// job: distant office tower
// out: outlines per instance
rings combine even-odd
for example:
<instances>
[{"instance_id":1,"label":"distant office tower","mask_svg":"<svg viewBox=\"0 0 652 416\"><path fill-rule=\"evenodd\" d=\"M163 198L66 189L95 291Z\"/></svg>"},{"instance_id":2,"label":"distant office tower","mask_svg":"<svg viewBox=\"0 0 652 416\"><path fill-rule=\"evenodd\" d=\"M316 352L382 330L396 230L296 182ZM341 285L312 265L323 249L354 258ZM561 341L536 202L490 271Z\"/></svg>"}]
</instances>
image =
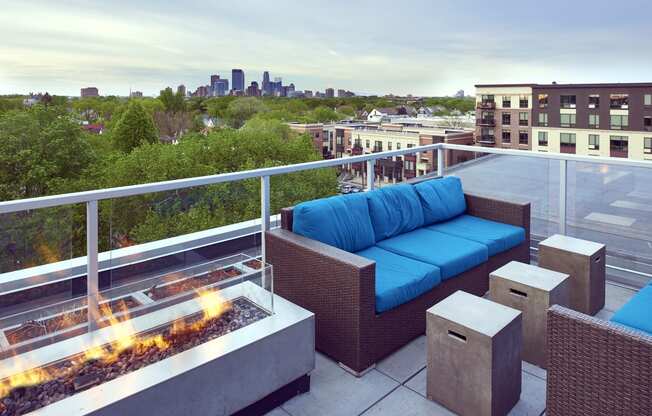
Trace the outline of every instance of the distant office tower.
<instances>
[{"instance_id":1,"label":"distant office tower","mask_svg":"<svg viewBox=\"0 0 652 416\"><path fill-rule=\"evenodd\" d=\"M340 97L345 97L346 95L346 91L343 89L338 89L337 92L337 96Z\"/></svg>"},{"instance_id":2,"label":"distant office tower","mask_svg":"<svg viewBox=\"0 0 652 416\"><path fill-rule=\"evenodd\" d=\"M134 91L130 92L130 97L135 98L141 98L143 97L143 93L140 91Z\"/></svg>"},{"instance_id":3,"label":"distant office tower","mask_svg":"<svg viewBox=\"0 0 652 416\"><path fill-rule=\"evenodd\" d=\"M221 79L219 75L211 75L211 87L210 85L211 92L210 96L224 96L228 94L229 88L229 83L228 79Z\"/></svg>"},{"instance_id":4,"label":"distant office tower","mask_svg":"<svg viewBox=\"0 0 652 416\"><path fill-rule=\"evenodd\" d=\"M332 88L328 88L325 90L325 94L326 98L333 98L334 96L334 89Z\"/></svg>"},{"instance_id":5,"label":"distant office tower","mask_svg":"<svg viewBox=\"0 0 652 416\"><path fill-rule=\"evenodd\" d=\"M280 96L282 96L283 92L282 80L280 77L276 77L274 81L270 82L269 83L269 88L268 86L269 91L267 95Z\"/></svg>"},{"instance_id":6,"label":"distant office tower","mask_svg":"<svg viewBox=\"0 0 652 416\"><path fill-rule=\"evenodd\" d=\"M186 95L186 89L185 85L182 84L177 87L177 94L179 94L185 97Z\"/></svg>"},{"instance_id":7,"label":"distant office tower","mask_svg":"<svg viewBox=\"0 0 652 416\"><path fill-rule=\"evenodd\" d=\"M306 98L311 98L313 97L313 93L312 90L306 90L305 89L304 94Z\"/></svg>"},{"instance_id":8,"label":"distant office tower","mask_svg":"<svg viewBox=\"0 0 652 416\"><path fill-rule=\"evenodd\" d=\"M465 97L465 93L464 90L461 89L460 91L459 89L455 95L456 98L463 98Z\"/></svg>"},{"instance_id":9,"label":"distant office tower","mask_svg":"<svg viewBox=\"0 0 652 416\"><path fill-rule=\"evenodd\" d=\"M271 95L271 89L269 72L265 71L263 74L262 86L262 91L264 95Z\"/></svg>"},{"instance_id":10,"label":"distant office tower","mask_svg":"<svg viewBox=\"0 0 652 416\"><path fill-rule=\"evenodd\" d=\"M82 88L80 94L81 97L98 97L99 95L98 89L95 87L89 87L85 88Z\"/></svg>"},{"instance_id":11,"label":"distant office tower","mask_svg":"<svg viewBox=\"0 0 652 416\"><path fill-rule=\"evenodd\" d=\"M261 92L256 81L253 81L249 87L247 87L246 94L248 96L256 97L261 95Z\"/></svg>"},{"instance_id":12,"label":"distant office tower","mask_svg":"<svg viewBox=\"0 0 652 416\"><path fill-rule=\"evenodd\" d=\"M238 91L244 91L245 89L245 80L244 71L241 69L232 69L232 86L233 90Z\"/></svg>"}]
</instances>

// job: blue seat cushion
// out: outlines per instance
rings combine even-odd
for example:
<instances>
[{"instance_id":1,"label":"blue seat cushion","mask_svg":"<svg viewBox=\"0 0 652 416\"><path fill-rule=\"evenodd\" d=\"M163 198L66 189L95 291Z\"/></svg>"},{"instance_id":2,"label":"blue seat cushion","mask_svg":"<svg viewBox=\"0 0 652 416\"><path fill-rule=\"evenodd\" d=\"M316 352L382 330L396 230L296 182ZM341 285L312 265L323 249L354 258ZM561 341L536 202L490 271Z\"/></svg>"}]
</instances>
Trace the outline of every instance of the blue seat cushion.
<instances>
[{"instance_id":1,"label":"blue seat cushion","mask_svg":"<svg viewBox=\"0 0 652 416\"><path fill-rule=\"evenodd\" d=\"M400 184L379 189L366 193L369 205L369 209L371 220L375 233L376 242L421 227L424 223L423 211L419 197L413 186L408 184Z\"/></svg>"},{"instance_id":2,"label":"blue seat cushion","mask_svg":"<svg viewBox=\"0 0 652 416\"><path fill-rule=\"evenodd\" d=\"M427 229L436 231L460 237L486 245L488 248L488 255L491 256L508 250L519 245L525 241L525 229L520 227L488 220L470 215L462 215L450 220L428 226Z\"/></svg>"},{"instance_id":3,"label":"blue seat cushion","mask_svg":"<svg viewBox=\"0 0 652 416\"><path fill-rule=\"evenodd\" d=\"M413 185L421 200L423 208L425 224L430 224L447 220L453 218L466 212L466 203L461 181L458 177L451 176L443 178L430 180Z\"/></svg>"},{"instance_id":4,"label":"blue seat cushion","mask_svg":"<svg viewBox=\"0 0 652 416\"><path fill-rule=\"evenodd\" d=\"M349 252L355 252L374 245L374 231L371 223L366 195L362 194L351 194L320 199L301 203L293 208L293 232Z\"/></svg>"},{"instance_id":5,"label":"blue seat cushion","mask_svg":"<svg viewBox=\"0 0 652 416\"><path fill-rule=\"evenodd\" d=\"M483 263L488 259L488 247L476 242L451 235L422 228L378 242L377 246L394 253L437 266L441 272L442 280L446 280Z\"/></svg>"},{"instance_id":6,"label":"blue seat cushion","mask_svg":"<svg viewBox=\"0 0 652 416\"><path fill-rule=\"evenodd\" d=\"M376 261L375 276L375 290L376 312L381 313L406 303L437 286L441 281L440 270L435 266L398 255L378 247L373 246L354 254Z\"/></svg>"},{"instance_id":7,"label":"blue seat cushion","mask_svg":"<svg viewBox=\"0 0 652 416\"><path fill-rule=\"evenodd\" d=\"M643 288L612 316L611 321L645 332L652 336L652 286L648 285Z\"/></svg>"}]
</instances>

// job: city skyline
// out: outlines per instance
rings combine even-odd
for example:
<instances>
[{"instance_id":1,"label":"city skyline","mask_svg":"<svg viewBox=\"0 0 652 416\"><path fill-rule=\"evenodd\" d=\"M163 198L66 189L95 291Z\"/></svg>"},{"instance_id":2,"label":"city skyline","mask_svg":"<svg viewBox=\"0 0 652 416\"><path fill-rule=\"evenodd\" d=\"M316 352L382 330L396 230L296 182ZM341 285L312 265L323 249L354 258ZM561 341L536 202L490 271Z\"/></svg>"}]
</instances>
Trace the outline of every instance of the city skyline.
<instances>
[{"instance_id":1,"label":"city skyline","mask_svg":"<svg viewBox=\"0 0 652 416\"><path fill-rule=\"evenodd\" d=\"M610 4L603 0L592 2L591 7L552 0L543 8L510 0L501 8L464 0L453 3L412 1L403 9L401 21L395 21L395 15L382 1L371 8L363 4L347 5L347 12L334 19L326 18L339 8L316 2L266 4L249 0L227 5L199 3L169 4L146 2L136 7L125 1L119 0L110 4L64 1L55 5L40 1L3 4L0 28L4 41L0 48L0 94L45 91L62 95L77 95L80 87L95 85L105 94L123 95L131 88L153 96L165 85L203 86L206 73L229 74L232 68L244 68L247 80L261 80L264 69L292 80L298 88L323 91L326 87L343 88L359 93L433 95L452 95L459 89L471 91L475 83L530 82L537 80L565 82L627 82L646 81L652 57L645 52L652 30L645 19L652 5L638 0L625 1L606 16L602 10ZM604 25L625 21L621 30L601 30ZM562 5L565 13L557 13Z\"/></svg>"}]
</instances>

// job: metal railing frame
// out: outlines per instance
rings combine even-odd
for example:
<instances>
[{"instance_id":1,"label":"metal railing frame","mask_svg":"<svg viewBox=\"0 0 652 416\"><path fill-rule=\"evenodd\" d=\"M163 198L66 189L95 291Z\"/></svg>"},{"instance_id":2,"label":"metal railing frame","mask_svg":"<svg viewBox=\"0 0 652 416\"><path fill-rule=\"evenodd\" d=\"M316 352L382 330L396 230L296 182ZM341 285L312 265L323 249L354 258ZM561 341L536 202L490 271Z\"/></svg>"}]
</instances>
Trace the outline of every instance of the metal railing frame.
<instances>
[{"instance_id":1,"label":"metal railing frame","mask_svg":"<svg viewBox=\"0 0 652 416\"><path fill-rule=\"evenodd\" d=\"M398 150L288 165L159 182L49 196L19 200L0 202L0 214L81 203L85 203L87 208L87 303L89 330L97 327L99 315L98 266L98 201L187 188L257 178L261 179L261 249L264 262L266 252L264 235L270 228L270 180L272 176L323 168L343 166L348 164L365 162L367 166L367 189L372 190L375 186L375 178L374 169L376 160L385 158L437 150L437 174L443 176L445 172L445 150L465 151L477 153L506 155L554 160L560 161L560 178L559 201L560 215L559 234L566 234L567 176L567 165L569 161L646 168L652 169L652 162L617 158L586 156L557 153L544 153L531 151L481 147L443 143L438 143Z\"/></svg>"}]
</instances>

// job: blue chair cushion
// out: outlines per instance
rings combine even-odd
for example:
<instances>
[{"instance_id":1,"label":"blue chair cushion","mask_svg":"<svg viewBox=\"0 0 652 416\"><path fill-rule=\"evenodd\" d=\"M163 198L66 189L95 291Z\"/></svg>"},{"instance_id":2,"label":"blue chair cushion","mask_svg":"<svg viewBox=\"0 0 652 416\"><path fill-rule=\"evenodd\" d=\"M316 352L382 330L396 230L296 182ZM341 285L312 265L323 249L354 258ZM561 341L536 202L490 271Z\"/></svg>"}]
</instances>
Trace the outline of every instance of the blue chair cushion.
<instances>
[{"instance_id":1,"label":"blue chair cushion","mask_svg":"<svg viewBox=\"0 0 652 416\"><path fill-rule=\"evenodd\" d=\"M525 241L525 230L524 228L492 221L469 215L462 215L453 219L425 227L428 229L460 237L486 245L488 248L488 255L491 256L508 250L520 244Z\"/></svg>"},{"instance_id":2,"label":"blue chair cushion","mask_svg":"<svg viewBox=\"0 0 652 416\"><path fill-rule=\"evenodd\" d=\"M446 280L483 263L488 259L488 247L476 242L451 235L430 230L425 228L421 228L411 232L403 234L378 242L377 246L394 253L437 266L441 272L442 280Z\"/></svg>"},{"instance_id":3,"label":"blue chair cushion","mask_svg":"<svg viewBox=\"0 0 652 416\"><path fill-rule=\"evenodd\" d=\"M451 176L443 178L430 180L413 185L421 199L424 213L424 224L430 224L447 220L453 218L466 212L466 203L462 187L461 181L458 177Z\"/></svg>"},{"instance_id":4,"label":"blue chair cushion","mask_svg":"<svg viewBox=\"0 0 652 416\"><path fill-rule=\"evenodd\" d=\"M293 211L293 232L349 252L355 252L374 245L374 231L371 223L366 195L362 194L350 194L314 200L298 204Z\"/></svg>"},{"instance_id":5,"label":"blue chair cushion","mask_svg":"<svg viewBox=\"0 0 652 416\"><path fill-rule=\"evenodd\" d=\"M375 233L376 242L423 226L424 222L423 211L420 200L413 186L408 184L400 184L383 188L366 193L369 205L369 209L371 220Z\"/></svg>"},{"instance_id":6,"label":"blue chair cushion","mask_svg":"<svg viewBox=\"0 0 652 416\"><path fill-rule=\"evenodd\" d=\"M376 312L381 313L406 303L437 286L441 281L440 270L435 266L398 255L375 246L373 246L354 254L376 261L375 276L375 290Z\"/></svg>"},{"instance_id":7,"label":"blue chair cushion","mask_svg":"<svg viewBox=\"0 0 652 416\"><path fill-rule=\"evenodd\" d=\"M648 285L643 288L612 316L611 321L624 325L628 327L642 331L652 336L652 286Z\"/></svg>"}]
</instances>

